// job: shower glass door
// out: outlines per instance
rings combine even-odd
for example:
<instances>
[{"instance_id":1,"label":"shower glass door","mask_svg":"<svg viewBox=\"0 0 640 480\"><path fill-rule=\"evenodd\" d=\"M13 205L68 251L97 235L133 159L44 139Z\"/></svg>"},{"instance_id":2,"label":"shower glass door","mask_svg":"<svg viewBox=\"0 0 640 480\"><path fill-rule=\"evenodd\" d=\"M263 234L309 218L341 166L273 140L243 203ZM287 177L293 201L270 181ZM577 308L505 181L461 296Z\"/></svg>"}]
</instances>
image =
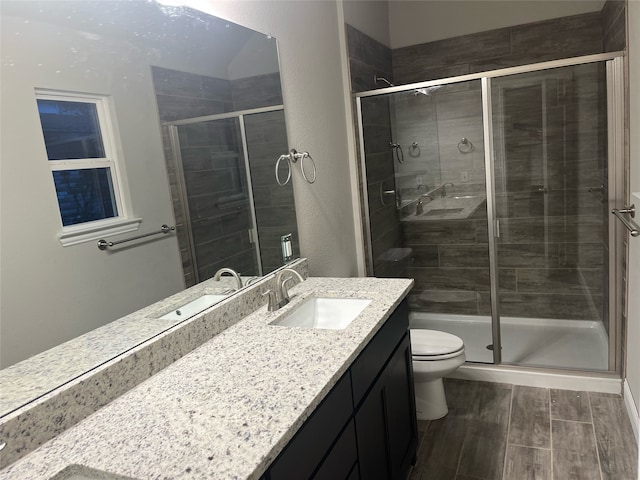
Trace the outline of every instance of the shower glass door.
<instances>
[{"instance_id":1,"label":"shower glass door","mask_svg":"<svg viewBox=\"0 0 640 480\"><path fill-rule=\"evenodd\" d=\"M411 327L440 330L455 334L465 340L467 361L493 363L488 233L481 80L463 82L360 98L361 122L361 152L363 175L366 180L366 206L363 210L369 214L369 267L375 277L410 277L416 282L409 296Z\"/></svg>"},{"instance_id":2,"label":"shower glass door","mask_svg":"<svg viewBox=\"0 0 640 480\"><path fill-rule=\"evenodd\" d=\"M185 236L180 243L183 257L190 258L196 283L211 278L219 268L229 267L244 275L260 275L260 265L256 246L250 231L255 229L252 195L248 180L245 156L245 143L242 136L239 118L230 118L190 123L176 126L177 140L173 139L175 153L177 182L181 189L182 203L185 207L184 219L177 219L178 234Z\"/></svg>"},{"instance_id":3,"label":"shower glass door","mask_svg":"<svg viewBox=\"0 0 640 480\"><path fill-rule=\"evenodd\" d=\"M605 65L603 61L495 78L491 80L497 237L497 259L499 274L498 296L503 363L594 370L608 370L608 301L607 106Z\"/></svg>"}]
</instances>

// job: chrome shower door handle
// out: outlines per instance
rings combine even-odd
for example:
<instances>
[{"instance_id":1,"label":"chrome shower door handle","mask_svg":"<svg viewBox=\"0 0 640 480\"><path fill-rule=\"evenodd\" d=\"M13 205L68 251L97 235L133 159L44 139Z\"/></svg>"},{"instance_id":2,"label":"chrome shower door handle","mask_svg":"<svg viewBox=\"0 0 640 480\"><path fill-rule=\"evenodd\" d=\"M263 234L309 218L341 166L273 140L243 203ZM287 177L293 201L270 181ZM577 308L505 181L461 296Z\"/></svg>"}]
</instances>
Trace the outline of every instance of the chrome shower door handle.
<instances>
[{"instance_id":1,"label":"chrome shower door handle","mask_svg":"<svg viewBox=\"0 0 640 480\"><path fill-rule=\"evenodd\" d=\"M386 190L384 187L384 181L381 181L380 184L379 195L382 206L389 206L390 204L385 202L385 196L390 195L396 196L396 190L394 189L390 190Z\"/></svg>"},{"instance_id":2,"label":"chrome shower door handle","mask_svg":"<svg viewBox=\"0 0 640 480\"><path fill-rule=\"evenodd\" d=\"M640 226L633 220L635 217L635 204L627 205L619 209L615 208L611 210L611 213L615 215L617 219L621 221L622 223L627 229L632 237L636 237L640 236ZM623 215L629 215L629 219L624 217Z\"/></svg>"}]
</instances>

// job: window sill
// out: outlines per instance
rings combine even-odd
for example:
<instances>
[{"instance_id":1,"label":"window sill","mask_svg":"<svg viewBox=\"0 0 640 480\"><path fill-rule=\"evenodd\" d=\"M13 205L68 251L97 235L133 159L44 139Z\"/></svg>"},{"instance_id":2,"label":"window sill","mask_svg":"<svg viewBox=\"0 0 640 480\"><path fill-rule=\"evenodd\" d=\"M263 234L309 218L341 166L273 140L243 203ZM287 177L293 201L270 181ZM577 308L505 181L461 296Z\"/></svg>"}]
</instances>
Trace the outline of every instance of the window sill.
<instances>
[{"instance_id":1,"label":"window sill","mask_svg":"<svg viewBox=\"0 0 640 480\"><path fill-rule=\"evenodd\" d=\"M96 241L104 237L131 232L138 230L139 226L142 221L141 217L132 219L121 219L107 224L101 222L100 225L89 226L82 228L75 229L72 231L63 231L58 236L60 243L65 247L91 241Z\"/></svg>"}]
</instances>

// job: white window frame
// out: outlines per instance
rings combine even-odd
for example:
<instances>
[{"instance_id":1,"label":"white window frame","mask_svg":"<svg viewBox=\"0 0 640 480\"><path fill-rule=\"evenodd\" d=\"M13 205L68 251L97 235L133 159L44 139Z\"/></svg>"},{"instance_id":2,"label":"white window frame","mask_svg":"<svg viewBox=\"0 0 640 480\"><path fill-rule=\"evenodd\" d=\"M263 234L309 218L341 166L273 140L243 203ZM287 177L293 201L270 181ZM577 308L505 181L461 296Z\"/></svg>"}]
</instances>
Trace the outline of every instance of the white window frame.
<instances>
[{"instance_id":1,"label":"white window frame","mask_svg":"<svg viewBox=\"0 0 640 480\"><path fill-rule=\"evenodd\" d=\"M128 185L123 165L122 150L118 141L117 129L112 112L109 97L101 95L71 92L36 89L36 99L86 103L95 104L105 157L103 158L71 159L65 160L49 160L45 153L52 175L53 183L53 172L67 170L109 168L114 198L118 216L64 227L57 197L57 192L54 187L56 205L60 214L60 221L61 229L57 236L63 246L68 246L95 240L105 237L137 230L142 219L133 217L130 204Z\"/></svg>"}]
</instances>

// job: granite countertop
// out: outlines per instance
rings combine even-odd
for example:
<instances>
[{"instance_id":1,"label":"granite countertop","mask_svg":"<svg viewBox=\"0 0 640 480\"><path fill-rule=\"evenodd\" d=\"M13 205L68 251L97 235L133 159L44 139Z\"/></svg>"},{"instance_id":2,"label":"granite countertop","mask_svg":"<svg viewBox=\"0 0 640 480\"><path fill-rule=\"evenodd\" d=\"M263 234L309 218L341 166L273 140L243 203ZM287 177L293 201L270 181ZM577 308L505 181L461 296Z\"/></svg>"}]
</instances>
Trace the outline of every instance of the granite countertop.
<instances>
[{"instance_id":1,"label":"granite countertop","mask_svg":"<svg viewBox=\"0 0 640 480\"><path fill-rule=\"evenodd\" d=\"M437 197L432 200L426 199L423 205L423 213L417 214L414 206L409 210L409 214L402 217L400 221L416 221L420 222L425 221L458 220L470 218L485 202L485 195L458 195L460 196Z\"/></svg>"},{"instance_id":2,"label":"granite countertop","mask_svg":"<svg viewBox=\"0 0 640 480\"><path fill-rule=\"evenodd\" d=\"M227 292L236 286L235 279L224 275L220 281L208 280L116 320L108 324L77 337L0 371L0 417L19 407L27 401L43 395L62 384L107 361L181 322L186 319L172 320L162 320L161 316L204 294L216 294Z\"/></svg>"},{"instance_id":3,"label":"granite countertop","mask_svg":"<svg viewBox=\"0 0 640 480\"><path fill-rule=\"evenodd\" d=\"M142 480L159 478L256 479L260 477L409 291L413 282L409 280L364 278L344 279L312 278L291 289L292 302L278 311L269 313L264 306L203 345L15 463L0 472L0 479L49 479L70 465L78 464L113 474ZM313 295L332 297L368 298L373 300L345 330L322 330L268 325L272 321L296 308L304 299Z\"/></svg>"}]
</instances>

